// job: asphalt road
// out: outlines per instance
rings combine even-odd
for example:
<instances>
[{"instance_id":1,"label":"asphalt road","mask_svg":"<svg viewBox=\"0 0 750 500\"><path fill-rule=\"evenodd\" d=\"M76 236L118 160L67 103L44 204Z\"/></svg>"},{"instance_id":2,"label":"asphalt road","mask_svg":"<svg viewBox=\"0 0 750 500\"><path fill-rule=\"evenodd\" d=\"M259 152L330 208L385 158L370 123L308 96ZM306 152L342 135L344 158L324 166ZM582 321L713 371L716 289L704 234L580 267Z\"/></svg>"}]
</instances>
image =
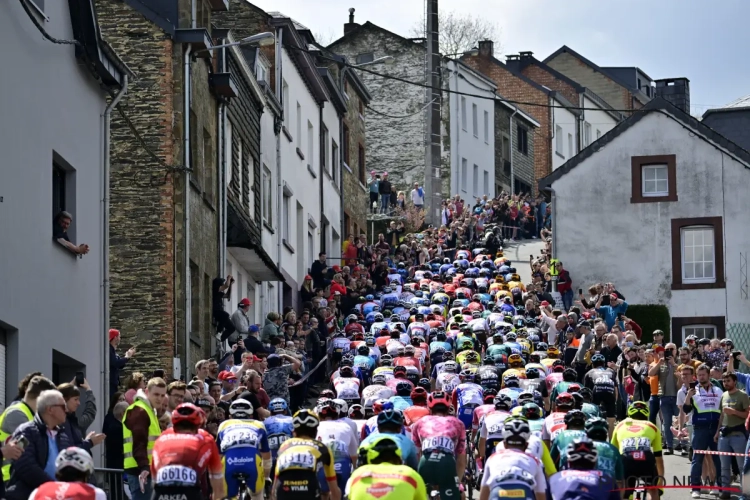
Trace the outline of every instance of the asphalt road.
<instances>
[{"instance_id":1,"label":"asphalt road","mask_svg":"<svg viewBox=\"0 0 750 500\"><path fill-rule=\"evenodd\" d=\"M531 240L523 240L519 242L507 242L503 248L504 256L510 259L513 267L517 269L518 273L521 277L523 283L527 283L531 281L531 272L529 264L529 255L539 256L545 244L539 239L533 239Z\"/></svg>"}]
</instances>

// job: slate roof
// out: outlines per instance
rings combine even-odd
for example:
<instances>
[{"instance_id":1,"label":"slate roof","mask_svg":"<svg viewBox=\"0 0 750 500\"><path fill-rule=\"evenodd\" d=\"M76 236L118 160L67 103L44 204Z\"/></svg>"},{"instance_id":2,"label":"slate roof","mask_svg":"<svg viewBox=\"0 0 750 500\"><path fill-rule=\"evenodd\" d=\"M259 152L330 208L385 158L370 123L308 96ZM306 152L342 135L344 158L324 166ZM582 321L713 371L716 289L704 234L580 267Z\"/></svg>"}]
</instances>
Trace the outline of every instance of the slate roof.
<instances>
[{"instance_id":1,"label":"slate roof","mask_svg":"<svg viewBox=\"0 0 750 500\"><path fill-rule=\"evenodd\" d=\"M539 190L543 190L549 186L618 137L624 132L635 125L648 114L655 112L659 112L673 119L705 140L711 142L735 156L745 163L746 167L750 169L750 153L738 145L700 121L689 115L662 98L656 97L640 110L636 111L624 121L620 123L600 138L592 143L550 174L538 181Z\"/></svg>"},{"instance_id":2,"label":"slate roof","mask_svg":"<svg viewBox=\"0 0 750 500\"><path fill-rule=\"evenodd\" d=\"M745 110L750 109L750 94L747 95L729 103L724 106L717 108L709 109L703 114L703 118L710 114L720 112L728 112L740 110Z\"/></svg>"}]
</instances>

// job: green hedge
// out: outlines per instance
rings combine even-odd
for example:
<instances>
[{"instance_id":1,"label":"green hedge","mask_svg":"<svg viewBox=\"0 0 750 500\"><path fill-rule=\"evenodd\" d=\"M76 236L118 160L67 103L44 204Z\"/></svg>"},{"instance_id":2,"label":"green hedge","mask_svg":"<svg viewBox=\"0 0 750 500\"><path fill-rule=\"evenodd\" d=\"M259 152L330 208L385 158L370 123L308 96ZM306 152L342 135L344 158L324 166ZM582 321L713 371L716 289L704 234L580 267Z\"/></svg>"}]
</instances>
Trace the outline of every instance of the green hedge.
<instances>
[{"instance_id":1,"label":"green hedge","mask_svg":"<svg viewBox=\"0 0 750 500\"><path fill-rule=\"evenodd\" d=\"M641 327L643 332L641 342L644 344L651 343L653 339L653 331L659 329L665 332L666 339L670 339L671 319L668 308L663 305L647 304L649 305L629 305L625 315L633 320Z\"/></svg>"}]
</instances>

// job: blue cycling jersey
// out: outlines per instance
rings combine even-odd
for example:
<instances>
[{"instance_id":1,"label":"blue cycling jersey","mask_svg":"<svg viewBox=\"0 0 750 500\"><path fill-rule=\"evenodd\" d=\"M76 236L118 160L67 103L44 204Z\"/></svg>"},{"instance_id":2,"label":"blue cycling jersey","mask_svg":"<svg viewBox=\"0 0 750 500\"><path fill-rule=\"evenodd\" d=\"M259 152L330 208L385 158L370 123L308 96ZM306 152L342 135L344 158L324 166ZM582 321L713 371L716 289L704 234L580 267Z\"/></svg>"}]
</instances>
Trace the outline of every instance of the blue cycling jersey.
<instances>
[{"instance_id":1,"label":"blue cycling jersey","mask_svg":"<svg viewBox=\"0 0 750 500\"><path fill-rule=\"evenodd\" d=\"M225 468L225 478L228 496L237 496L239 486L238 482L234 477L234 473L244 473L247 477L246 483L253 493L262 492L265 482L263 471L261 453L270 452L266 429L263 423L255 420L246 420L230 419L221 423L218 430L217 439L219 450L222 455Z\"/></svg>"},{"instance_id":2,"label":"blue cycling jersey","mask_svg":"<svg viewBox=\"0 0 750 500\"><path fill-rule=\"evenodd\" d=\"M269 449L270 447L272 458L275 460L278 454L278 450L285 441L293 436L293 424L291 416L281 415L273 415L264 420L264 423L268 437Z\"/></svg>"},{"instance_id":3,"label":"blue cycling jersey","mask_svg":"<svg viewBox=\"0 0 750 500\"><path fill-rule=\"evenodd\" d=\"M552 500L593 500L597 499L616 500L620 500L620 492L616 490L615 482L610 476L598 470L574 470L570 469L561 471L553 475L549 479L549 489Z\"/></svg>"}]
</instances>

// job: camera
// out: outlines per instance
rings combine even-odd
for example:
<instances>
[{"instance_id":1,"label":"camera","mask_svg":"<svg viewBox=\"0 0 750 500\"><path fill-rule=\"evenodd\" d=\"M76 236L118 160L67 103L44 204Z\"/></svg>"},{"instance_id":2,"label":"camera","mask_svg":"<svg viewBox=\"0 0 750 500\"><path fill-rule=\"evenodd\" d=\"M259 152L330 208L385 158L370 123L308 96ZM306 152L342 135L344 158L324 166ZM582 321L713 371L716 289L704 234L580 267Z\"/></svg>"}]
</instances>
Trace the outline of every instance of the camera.
<instances>
[{"instance_id":1,"label":"camera","mask_svg":"<svg viewBox=\"0 0 750 500\"><path fill-rule=\"evenodd\" d=\"M731 353L733 358L736 359L741 355L741 351L734 351Z\"/></svg>"}]
</instances>

